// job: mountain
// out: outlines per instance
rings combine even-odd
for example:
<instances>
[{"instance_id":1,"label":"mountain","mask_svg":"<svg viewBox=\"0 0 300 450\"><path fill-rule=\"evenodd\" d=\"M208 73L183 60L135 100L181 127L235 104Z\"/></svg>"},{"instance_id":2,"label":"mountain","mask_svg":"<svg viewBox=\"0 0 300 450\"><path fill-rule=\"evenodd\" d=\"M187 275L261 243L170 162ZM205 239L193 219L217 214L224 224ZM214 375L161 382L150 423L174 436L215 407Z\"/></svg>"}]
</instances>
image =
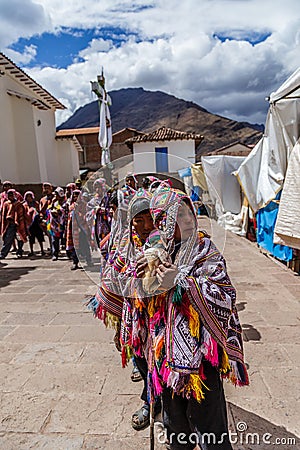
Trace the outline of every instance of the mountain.
<instances>
[{"instance_id":1,"label":"mountain","mask_svg":"<svg viewBox=\"0 0 300 450\"><path fill-rule=\"evenodd\" d=\"M112 103L110 109L113 133L125 128L134 128L140 131L149 132L163 126L182 131L200 133L205 137L198 150L197 157L237 141L250 145L256 144L260 138L263 131L263 126L250 124L246 122L238 122L209 112L200 106L196 104L159 91L147 91L142 88L128 88L110 92ZM99 111L98 102L94 101L80 108L65 122L59 126L57 130L66 129L92 127L99 125Z\"/></svg>"}]
</instances>

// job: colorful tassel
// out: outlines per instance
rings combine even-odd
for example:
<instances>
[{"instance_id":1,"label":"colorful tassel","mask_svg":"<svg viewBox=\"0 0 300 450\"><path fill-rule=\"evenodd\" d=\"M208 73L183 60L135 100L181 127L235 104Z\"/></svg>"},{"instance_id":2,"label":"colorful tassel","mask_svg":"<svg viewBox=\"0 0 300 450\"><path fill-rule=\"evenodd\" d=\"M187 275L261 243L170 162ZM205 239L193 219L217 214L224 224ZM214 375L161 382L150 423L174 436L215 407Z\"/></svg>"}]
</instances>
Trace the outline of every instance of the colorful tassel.
<instances>
[{"instance_id":1,"label":"colorful tassel","mask_svg":"<svg viewBox=\"0 0 300 450\"><path fill-rule=\"evenodd\" d=\"M106 317L106 309L104 309L102 305L99 302L97 309L95 313L95 317L102 321L105 325Z\"/></svg>"},{"instance_id":2,"label":"colorful tassel","mask_svg":"<svg viewBox=\"0 0 300 450\"><path fill-rule=\"evenodd\" d=\"M168 378L167 382L167 386L175 390L179 379L179 373L171 370L169 375Z\"/></svg>"},{"instance_id":3,"label":"colorful tassel","mask_svg":"<svg viewBox=\"0 0 300 450\"><path fill-rule=\"evenodd\" d=\"M192 394L194 397L199 403L205 398L202 387L203 385L208 391L208 389L203 382L198 374L190 374L189 382L188 383L185 390L186 391L186 395L188 396Z\"/></svg>"},{"instance_id":4,"label":"colorful tassel","mask_svg":"<svg viewBox=\"0 0 300 450\"><path fill-rule=\"evenodd\" d=\"M152 318L153 317L155 313L154 298L151 298L148 304L148 313L150 318Z\"/></svg>"},{"instance_id":5,"label":"colorful tassel","mask_svg":"<svg viewBox=\"0 0 300 450\"><path fill-rule=\"evenodd\" d=\"M247 372L245 365L238 361L232 361L231 359L230 363L231 369L230 373L225 375L224 378L229 378L229 379L234 385L238 386L242 386L249 385L249 380Z\"/></svg>"},{"instance_id":6,"label":"colorful tassel","mask_svg":"<svg viewBox=\"0 0 300 450\"><path fill-rule=\"evenodd\" d=\"M199 340L200 334L200 324L199 315L191 304L189 306L190 319L189 317L189 329L191 333L192 336Z\"/></svg>"},{"instance_id":7,"label":"colorful tassel","mask_svg":"<svg viewBox=\"0 0 300 450\"><path fill-rule=\"evenodd\" d=\"M207 378L205 374L204 373L204 367L202 363L201 363L199 371L199 375L202 381L206 380Z\"/></svg>"},{"instance_id":8,"label":"colorful tassel","mask_svg":"<svg viewBox=\"0 0 300 450\"><path fill-rule=\"evenodd\" d=\"M180 285L177 285L174 290L174 291L172 299L172 303L177 305L181 304L182 300L182 289Z\"/></svg>"},{"instance_id":9,"label":"colorful tassel","mask_svg":"<svg viewBox=\"0 0 300 450\"><path fill-rule=\"evenodd\" d=\"M126 345L122 347L121 353L122 367L124 368L126 367L128 362L131 358L132 356L132 352L129 346L127 345Z\"/></svg>"},{"instance_id":10,"label":"colorful tassel","mask_svg":"<svg viewBox=\"0 0 300 450\"><path fill-rule=\"evenodd\" d=\"M164 344L164 337L162 336L160 336L155 346L155 358L156 360L160 359L161 355L162 355L162 351Z\"/></svg>"},{"instance_id":11,"label":"colorful tassel","mask_svg":"<svg viewBox=\"0 0 300 450\"><path fill-rule=\"evenodd\" d=\"M106 327L111 328L117 331L119 330L120 324L120 318L112 314L107 312L106 315L104 322Z\"/></svg>"},{"instance_id":12,"label":"colorful tassel","mask_svg":"<svg viewBox=\"0 0 300 450\"><path fill-rule=\"evenodd\" d=\"M84 306L87 306L88 309L93 311L94 315L96 315L96 312L98 308L99 304L98 299L97 301L96 296L93 296L86 301L85 300Z\"/></svg>"},{"instance_id":13,"label":"colorful tassel","mask_svg":"<svg viewBox=\"0 0 300 450\"><path fill-rule=\"evenodd\" d=\"M164 383L167 384L169 376L170 376L171 370L165 362L164 365L163 363L160 370L160 374Z\"/></svg>"},{"instance_id":14,"label":"colorful tassel","mask_svg":"<svg viewBox=\"0 0 300 450\"><path fill-rule=\"evenodd\" d=\"M226 373L230 372L231 369L231 365L230 365L228 356L226 351L223 349L222 357L221 362L220 371L222 374L226 374Z\"/></svg>"},{"instance_id":15,"label":"colorful tassel","mask_svg":"<svg viewBox=\"0 0 300 450\"><path fill-rule=\"evenodd\" d=\"M207 349L207 355L205 356L206 360L210 362L213 365L211 366L217 367L219 364L218 350L218 346L215 340L211 337L210 338L210 343L208 348Z\"/></svg>"},{"instance_id":16,"label":"colorful tassel","mask_svg":"<svg viewBox=\"0 0 300 450\"><path fill-rule=\"evenodd\" d=\"M156 367L155 366L152 372L152 385L154 389L154 395L157 396L161 395L162 391L163 393L163 388L161 384L161 382L158 375Z\"/></svg>"}]
</instances>

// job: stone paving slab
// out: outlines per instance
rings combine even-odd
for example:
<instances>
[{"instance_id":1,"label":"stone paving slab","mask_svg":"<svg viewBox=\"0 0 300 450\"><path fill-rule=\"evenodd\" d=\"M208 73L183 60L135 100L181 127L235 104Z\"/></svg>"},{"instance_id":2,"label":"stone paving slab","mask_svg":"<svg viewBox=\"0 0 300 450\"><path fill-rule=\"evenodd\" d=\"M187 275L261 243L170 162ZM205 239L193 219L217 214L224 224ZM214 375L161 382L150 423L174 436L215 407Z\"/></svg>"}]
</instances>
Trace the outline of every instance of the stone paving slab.
<instances>
[{"instance_id":1,"label":"stone paving slab","mask_svg":"<svg viewBox=\"0 0 300 450\"><path fill-rule=\"evenodd\" d=\"M23 433L17 433L11 432L7 433L2 437L0 433L0 440L2 448L6 450L27 450L31 449L48 450L78 450L83 448L84 442L84 437L79 435L80 436L71 436L63 434L59 434Z\"/></svg>"},{"instance_id":2,"label":"stone paving slab","mask_svg":"<svg viewBox=\"0 0 300 450\"><path fill-rule=\"evenodd\" d=\"M4 339L8 342L13 342L17 343L28 342L34 343L39 342L56 342L61 340L70 328L68 325L51 325L41 326L37 325L33 326L23 325L19 325L13 329L10 333L5 335Z\"/></svg>"},{"instance_id":3,"label":"stone paving slab","mask_svg":"<svg viewBox=\"0 0 300 450\"><path fill-rule=\"evenodd\" d=\"M10 314L12 313L7 314L5 319L1 323L1 325L24 325L28 326L31 325L40 326L47 325L53 321L57 314L54 312L50 313L46 313L42 312L40 313L24 312L16 312L18 313Z\"/></svg>"},{"instance_id":4,"label":"stone paving slab","mask_svg":"<svg viewBox=\"0 0 300 450\"><path fill-rule=\"evenodd\" d=\"M27 344L22 346L17 344L17 348L14 355L10 360L15 364L33 364L37 367L46 364L54 364L59 367L65 363L75 363L79 361L84 353L85 349L84 345L80 344L60 343L39 343L33 344ZM13 343L9 345L12 347Z\"/></svg>"},{"instance_id":5,"label":"stone paving slab","mask_svg":"<svg viewBox=\"0 0 300 450\"><path fill-rule=\"evenodd\" d=\"M0 341L0 363L10 363L19 352L24 348L24 344L13 344L11 343L8 345L2 341Z\"/></svg>"}]
</instances>

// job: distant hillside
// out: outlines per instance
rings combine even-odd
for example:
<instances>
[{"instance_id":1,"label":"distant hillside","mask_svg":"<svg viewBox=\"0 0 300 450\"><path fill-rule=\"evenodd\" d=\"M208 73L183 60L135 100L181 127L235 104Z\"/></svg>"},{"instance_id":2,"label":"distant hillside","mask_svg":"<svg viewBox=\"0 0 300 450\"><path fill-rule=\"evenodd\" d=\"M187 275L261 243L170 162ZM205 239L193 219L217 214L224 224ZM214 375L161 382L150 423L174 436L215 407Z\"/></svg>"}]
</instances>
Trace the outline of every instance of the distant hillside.
<instances>
[{"instance_id":1,"label":"distant hillside","mask_svg":"<svg viewBox=\"0 0 300 450\"><path fill-rule=\"evenodd\" d=\"M182 131L199 133L203 135L204 139L199 148L198 156L237 141L250 145L257 143L263 130L263 125L253 125L246 122L239 122L213 114L193 102L183 100L159 91L147 91L142 88L128 88L109 92L112 99L112 105L110 109L111 114L113 133L127 127L134 128L140 131L147 132L152 131L162 126L168 127ZM67 121L60 125L57 129L65 129L91 127L99 125L99 115L98 102L94 101L78 109Z\"/></svg>"}]
</instances>

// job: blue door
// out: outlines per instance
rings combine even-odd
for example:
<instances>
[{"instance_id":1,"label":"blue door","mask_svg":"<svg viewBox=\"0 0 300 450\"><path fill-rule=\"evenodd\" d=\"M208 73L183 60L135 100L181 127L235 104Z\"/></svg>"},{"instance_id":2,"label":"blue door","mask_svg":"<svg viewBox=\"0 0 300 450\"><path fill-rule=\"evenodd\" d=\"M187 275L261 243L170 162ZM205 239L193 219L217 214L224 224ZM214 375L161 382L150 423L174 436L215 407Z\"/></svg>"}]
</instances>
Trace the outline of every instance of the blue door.
<instances>
[{"instance_id":1,"label":"blue door","mask_svg":"<svg viewBox=\"0 0 300 450\"><path fill-rule=\"evenodd\" d=\"M168 164L168 148L166 147L157 147L156 149L155 147L156 163L156 171L159 172L167 172L169 171Z\"/></svg>"}]
</instances>

